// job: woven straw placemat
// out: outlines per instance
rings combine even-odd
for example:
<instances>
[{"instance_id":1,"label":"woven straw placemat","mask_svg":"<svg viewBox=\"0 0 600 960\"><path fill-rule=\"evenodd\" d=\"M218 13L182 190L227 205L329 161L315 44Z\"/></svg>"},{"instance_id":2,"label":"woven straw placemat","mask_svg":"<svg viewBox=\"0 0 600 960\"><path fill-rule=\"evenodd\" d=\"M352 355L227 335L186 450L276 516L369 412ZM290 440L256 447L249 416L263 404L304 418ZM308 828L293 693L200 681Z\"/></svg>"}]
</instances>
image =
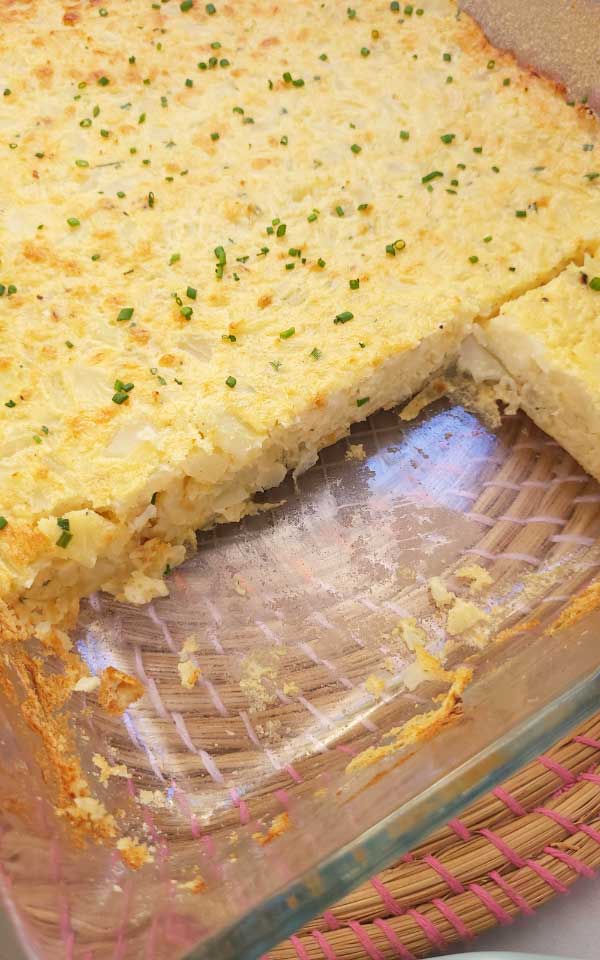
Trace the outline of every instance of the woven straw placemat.
<instances>
[{"instance_id":1,"label":"woven straw placemat","mask_svg":"<svg viewBox=\"0 0 600 960\"><path fill-rule=\"evenodd\" d=\"M585 725L476 803L397 863L380 873L269 953L267 960L386 960L393 957L409 960L446 950L454 942L472 938L498 924L507 924L520 914L528 915L556 894L564 894L580 875L591 876L600 864L600 713Z\"/></svg>"}]
</instances>

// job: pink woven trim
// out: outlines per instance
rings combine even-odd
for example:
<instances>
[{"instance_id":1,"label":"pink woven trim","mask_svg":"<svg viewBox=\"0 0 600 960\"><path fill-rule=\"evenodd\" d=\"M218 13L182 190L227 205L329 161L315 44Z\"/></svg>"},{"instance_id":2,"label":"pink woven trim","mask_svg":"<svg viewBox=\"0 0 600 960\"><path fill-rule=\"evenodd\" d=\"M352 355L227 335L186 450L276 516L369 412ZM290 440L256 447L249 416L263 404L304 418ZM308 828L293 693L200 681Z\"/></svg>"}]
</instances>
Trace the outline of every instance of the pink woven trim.
<instances>
[{"instance_id":1,"label":"pink woven trim","mask_svg":"<svg viewBox=\"0 0 600 960\"><path fill-rule=\"evenodd\" d=\"M574 834L578 832L579 828L574 822L555 811L549 808L543 807L536 807L533 811L547 817L565 830L568 834Z\"/></svg>"},{"instance_id":2,"label":"pink woven trim","mask_svg":"<svg viewBox=\"0 0 600 960\"><path fill-rule=\"evenodd\" d=\"M516 816L520 817L526 815L527 812L518 800L502 787L498 787L491 791L493 795L499 800Z\"/></svg>"},{"instance_id":3,"label":"pink woven trim","mask_svg":"<svg viewBox=\"0 0 600 960\"><path fill-rule=\"evenodd\" d=\"M453 893L458 894L464 892L464 886L461 881L448 871L444 865L435 857L431 855L427 855L423 857L423 862L427 863L444 881Z\"/></svg>"},{"instance_id":4,"label":"pink woven trim","mask_svg":"<svg viewBox=\"0 0 600 960\"><path fill-rule=\"evenodd\" d=\"M503 856L511 863L515 866L520 868L525 866L525 861L518 852L512 849L509 844L505 842L502 838L492 831L486 828L482 828L478 832L497 848Z\"/></svg>"},{"instance_id":5,"label":"pink woven trim","mask_svg":"<svg viewBox=\"0 0 600 960\"><path fill-rule=\"evenodd\" d=\"M600 775L595 773L590 772L586 772L580 776L580 780L585 780L596 784L600 784Z\"/></svg>"},{"instance_id":6,"label":"pink woven trim","mask_svg":"<svg viewBox=\"0 0 600 960\"><path fill-rule=\"evenodd\" d=\"M505 893L519 909L524 915L529 916L533 915L534 910L524 897L523 897L496 871L491 871L489 876Z\"/></svg>"},{"instance_id":7,"label":"pink woven trim","mask_svg":"<svg viewBox=\"0 0 600 960\"><path fill-rule=\"evenodd\" d=\"M337 960L337 957L333 949L321 932L313 929L312 935L321 949L326 959L327 960Z\"/></svg>"},{"instance_id":8,"label":"pink woven trim","mask_svg":"<svg viewBox=\"0 0 600 960\"><path fill-rule=\"evenodd\" d=\"M578 735L573 738L573 742L580 743L584 745L589 746L597 750L600 750L600 742L596 739L583 735Z\"/></svg>"},{"instance_id":9,"label":"pink woven trim","mask_svg":"<svg viewBox=\"0 0 600 960\"><path fill-rule=\"evenodd\" d=\"M397 955L403 960L416 960L414 955L398 938L394 930L383 919L379 918L374 920L374 924L382 931L396 951Z\"/></svg>"},{"instance_id":10,"label":"pink woven trim","mask_svg":"<svg viewBox=\"0 0 600 960\"><path fill-rule=\"evenodd\" d=\"M595 875L595 871L585 863L574 856L564 851L548 846L544 848L543 852L561 861L574 870L578 874L592 879Z\"/></svg>"},{"instance_id":11,"label":"pink woven trim","mask_svg":"<svg viewBox=\"0 0 600 960\"><path fill-rule=\"evenodd\" d=\"M458 915L452 909L449 905L439 898L434 898L432 902L455 930L459 937L465 940L473 939L474 935Z\"/></svg>"},{"instance_id":12,"label":"pink woven trim","mask_svg":"<svg viewBox=\"0 0 600 960\"><path fill-rule=\"evenodd\" d=\"M500 925L507 925L512 923L512 918L494 898L494 897L478 884L474 883L469 885L469 890L477 896L483 904L491 913Z\"/></svg>"},{"instance_id":13,"label":"pink woven trim","mask_svg":"<svg viewBox=\"0 0 600 960\"><path fill-rule=\"evenodd\" d=\"M371 960L386 960L364 931L359 922L355 921L349 921L348 925L362 945Z\"/></svg>"},{"instance_id":14,"label":"pink woven trim","mask_svg":"<svg viewBox=\"0 0 600 960\"><path fill-rule=\"evenodd\" d=\"M370 881L373 887L381 899L385 907L391 914L400 915L404 912L402 907L398 903L382 881L379 880L378 877L372 877Z\"/></svg>"},{"instance_id":15,"label":"pink woven trim","mask_svg":"<svg viewBox=\"0 0 600 960\"><path fill-rule=\"evenodd\" d=\"M576 780L576 778L572 771L545 755L541 755L537 757L537 761L542 764L545 768L554 773L561 779L562 779L564 784L573 784Z\"/></svg>"},{"instance_id":16,"label":"pink woven trim","mask_svg":"<svg viewBox=\"0 0 600 960\"><path fill-rule=\"evenodd\" d=\"M591 826L586 824L582 824L579 828L580 831L584 833L599 844L600 844L600 832Z\"/></svg>"},{"instance_id":17,"label":"pink woven trim","mask_svg":"<svg viewBox=\"0 0 600 960\"><path fill-rule=\"evenodd\" d=\"M310 959L303 945L297 936L294 935L290 937L290 941L293 946L297 956L299 960L310 960Z\"/></svg>"},{"instance_id":18,"label":"pink woven trim","mask_svg":"<svg viewBox=\"0 0 600 960\"><path fill-rule=\"evenodd\" d=\"M331 911L324 911L322 915L323 919L327 926L331 930L335 930L340 928L341 924L340 922Z\"/></svg>"},{"instance_id":19,"label":"pink woven trim","mask_svg":"<svg viewBox=\"0 0 600 960\"><path fill-rule=\"evenodd\" d=\"M527 860L526 865L542 879L557 893L567 893L569 888L561 882L546 868L532 860Z\"/></svg>"},{"instance_id":20,"label":"pink woven trim","mask_svg":"<svg viewBox=\"0 0 600 960\"><path fill-rule=\"evenodd\" d=\"M433 945L440 950L446 948L447 942L440 932L435 924L416 910L412 909L406 912L410 915Z\"/></svg>"},{"instance_id":21,"label":"pink woven trim","mask_svg":"<svg viewBox=\"0 0 600 960\"><path fill-rule=\"evenodd\" d=\"M470 840L472 836L471 830L456 817L448 822L448 827L454 831L455 833L461 840L466 841Z\"/></svg>"}]
</instances>

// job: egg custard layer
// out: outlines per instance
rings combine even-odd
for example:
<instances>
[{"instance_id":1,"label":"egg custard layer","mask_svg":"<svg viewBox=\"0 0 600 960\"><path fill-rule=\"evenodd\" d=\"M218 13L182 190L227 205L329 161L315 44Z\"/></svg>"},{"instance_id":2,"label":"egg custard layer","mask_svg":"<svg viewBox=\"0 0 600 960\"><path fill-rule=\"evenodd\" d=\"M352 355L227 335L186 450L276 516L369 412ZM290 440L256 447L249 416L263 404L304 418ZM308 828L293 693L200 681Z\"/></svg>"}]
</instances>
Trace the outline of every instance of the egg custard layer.
<instances>
[{"instance_id":1,"label":"egg custard layer","mask_svg":"<svg viewBox=\"0 0 600 960\"><path fill-rule=\"evenodd\" d=\"M106 0L106 5L48 0L0 0L0 145L3 189L0 210L0 596L23 616L60 620L75 612L80 597L100 587L136 603L167 592L163 571L181 561L196 528L242 517L254 492L315 461L318 450L376 409L403 401L452 358L473 326L598 248L600 239L600 181L596 172L598 125L583 109L567 105L551 85L526 73L487 44L476 25L447 0L426 0L418 7L373 0L349 8L345 2L248 0L230 2Z\"/></svg>"},{"instance_id":2,"label":"egg custard layer","mask_svg":"<svg viewBox=\"0 0 600 960\"><path fill-rule=\"evenodd\" d=\"M480 326L476 337L498 361L515 382L520 405L537 424L556 439L592 474L600 477L600 260L586 257L582 267L571 266L549 283L502 307L500 313Z\"/></svg>"}]
</instances>

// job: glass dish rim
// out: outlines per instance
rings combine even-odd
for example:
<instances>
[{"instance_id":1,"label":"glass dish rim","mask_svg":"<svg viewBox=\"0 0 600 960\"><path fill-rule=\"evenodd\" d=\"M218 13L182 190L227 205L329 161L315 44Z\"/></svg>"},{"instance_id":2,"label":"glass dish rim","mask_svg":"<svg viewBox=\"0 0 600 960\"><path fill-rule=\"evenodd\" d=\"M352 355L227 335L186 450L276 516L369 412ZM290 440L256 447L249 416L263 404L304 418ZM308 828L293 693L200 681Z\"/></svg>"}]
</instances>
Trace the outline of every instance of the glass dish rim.
<instances>
[{"instance_id":1,"label":"glass dish rim","mask_svg":"<svg viewBox=\"0 0 600 960\"><path fill-rule=\"evenodd\" d=\"M361 883L396 860L458 814L467 806L488 792L569 733L578 724L597 712L600 701L600 665L569 689L564 691L453 769L421 793L396 808L371 827L357 834L352 840L293 879L288 885L211 938L184 954L180 960L241 960L258 960L282 940L291 935L312 918L327 909ZM425 802L442 796L443 790L449 787L452 791L451 798L435 806L434 812L419 818L418 811ZM282 909L291 898L296 898L299 905L292 911ZM323 873L328 874L328 882L321 886L323 892L316 893ZM352 874L345 867L352 861ZM354 856L360 849L360 864ZM394 831L395 839L389 836L390 827Z\"/></svg>"}]
</instances>

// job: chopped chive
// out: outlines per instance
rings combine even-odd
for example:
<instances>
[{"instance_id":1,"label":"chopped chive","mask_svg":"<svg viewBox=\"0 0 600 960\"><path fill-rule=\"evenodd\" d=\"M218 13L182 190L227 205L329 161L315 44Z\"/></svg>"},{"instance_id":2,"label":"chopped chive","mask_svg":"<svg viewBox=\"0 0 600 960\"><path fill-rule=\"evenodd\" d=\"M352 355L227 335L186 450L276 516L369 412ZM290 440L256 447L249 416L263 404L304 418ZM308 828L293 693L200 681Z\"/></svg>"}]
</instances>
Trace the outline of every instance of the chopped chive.
<instances>
[{"instance_id":1,"label":"chopped chive","mask_svg":"<svg viewBox=\"0 0 600 960\"><path fill-rule=\"evenodd\" d=\"M498 173L500 172L500 168L494 165L491 168L493 172Z\"/></svg>"},{"instance_id":2,"label":"chopped chive","mask_svg":"<svg viewBox=\"0 0 600 960\"><path fill-rule=\"evenodd\" d=\"M14 408L16 405L15 401L11 399L8 401L4 403L5 407L10 408Z\"/></svg>"},{"instance_id":3,"label":"chopped chive","mask_svg":"<svg viewBox=\"0 0 600 960\"><path fill-rule=\"evenodd\" d=\"M442 58L444 62L449 62L452 60L452 56L449 52L444 52Z\"/></svg>"},{"instance_id":4,"label":"chopped chive","mask_svg":"<svg viewBox=\"0 0 600 960\"><path fill-rule=\"evenodd\" d=\"M309 356L313 358L314 360L318 360L322 356L322 352L317 348L316 347L310 352Z\"/></svg>"},{"instance_id":5,"label":"chopped chive","mask_svg":"<svg viewBox=\"0 0 600 960\"><path fill-rule=\"evenodd\" d=\"M74 227L80 226L80 221L78 218L74 217L70 217L66 219L69 226Z\"/></svg>"},{"instance_id":6,"label":"chopped chive","mask_svg":"<svg viewBox=\"0 0 600 960\"><path fill-rule=\"evenodd\" d=\"M193 312L193 308L190 306L182 306L180 309L180 313L184 318L188 319L192 316Z\"/></svg>"},{"instance_id":7,"label":"chopped chive","mask_svg":"<svg viewBox=\"0 0 600 960\"><path fill-rule=\"evenodd\" d=\"M511 82L510 78L504 78L503 82L503 86L508 86L512 83Z\"/></svg>"},{"instance_id":8,"label":"chopped chive","mask_svg":"<svg viewBox=\"0 0 600 960\"><path fill-rule=\"evenodd\" d=\"M360 51L361 56L365 58L369 56L370 52L369 48L365 47L362 47Z\"/></svg>"},{"instance_id":9,"label":"chopped chive","mask_svg":"<svg viewBox=\"0 0 600 960\"><path fill-rule=\"evenodd\" d=\"M68 518L59 517L57 520L57 525L63 530L70 531L70 522Z\"/></svg>"},{"instance_id":10,"label":"chopped chive","mask_svg":"<svg viewBox=\"0 0 600 960\"><path fill-rule=\"evenodd\" d=\"M491 59L490 59L487 64L487 68L488 70L492 70L494 69L496 65L495 60Z\"/></svg>"},{"instance_id":11,"label":"chopped chive","mask_svg":"<svg viewBox=\"0 0 600 960\"><path fill-rule=\"evenodd\" d=\"M600 177L600 173L598 172L591 172L584 175L587 180L592 181Z\"/></svg>"},{"instance_id":12,"label":"chopped chive","mask_svg":"<svg viewBox=\"0 0 600 960\"><path fill-rule=\"evenodd\" d=\"M269 363L272 367L274 370L278 371L282 365L282 361L277 360L275 361L269 361Z\"/></svg>"},{"instance_id":13,"label":"chopped chive","mask_svg":"<svg viewBox=\"0 0 600 960\"><path fill-rule=\"evenodd\" d=\"M478 262L479 261L479 257L476 255L472 255L468 257L470 263L474 264Z\"/></svg>"},{"instance_id":14,"label":"chopped chive","mask_svg":"<svg viewBox=\"0 0 600 960\"><path fill-rule=\"evenodd\" d=\"M2 530L8 525L8 521L7 520L4 516L0 516L0 530Z\"/></svg>"},{"instance_id":15,"label":"chopped chive","mask_svg":"<svg viewBox=\"0 0 600 960\"><path fill-rule=\"evenodd\" d=\"M190 10L193 6L193 0L183 0L180 4L180 9L182 12L186 12Z\"/></svg>"},{"instance_id":16,"label":"chopped chive","mask_svg":"<svg viewBox=\"0 0 600 960\"><path fill-rule=\"evenodd\" d=\"M448 134L441 135L440 139L443 143L448 144L452 143L452 142L455 138L456 134L450 133Z\"/></svg>"},{"instance_id":17,"label":"chopped chive","mask_svg":"<svg viewBox=\"0 0 600 960\"><path fill-rule=\"evenodd\" d=\"M344 311L335 316L333 323L336 324L344 324L349 321L353 319L354 315L351 311Z\"/></svg>"},{"instance_id":18,"label":"chopped chive","mask_svg":"<svg viewBox=\"0 0 600 960\"><path fill-rule=\"evenodd\" d=\"M317 261L317 265L321 268L324 268L326 265L326 261L321 258L320 257Z\"/></svg>"},{"instance_id":19,"label":"chopped chive","mask_svg":"<svg viewBox=\"0 0 600 960\"><path fill-rule=\"evenodd\" d=\"M356 403L357 407L361 407L370 401L370 397L366 396L368 397L357 398Z\"/></svg>"},{"instance_id":20,"label":"chopped chive","mask_svg":"<svg viewBox=\"0 0 600 960\"><path fill-rule=\"evenodd\" d=\"M212 3L208 3L205 7L206 13L209 15L213 15L217 13L216 8L214 4Z\"/></svg>"},{"instance_id":21,"label":"chopped chive","mask_svg":"<svg viewBox=\"0 0 600 960\"><path fill-rule=\"evenodd\" d=\"M224 334L221 339L224 341L231 342L236 342L237 339L235 335L231 334Z\"/></svg>"},{"instance_id":22,"label":"chopped chive","mask_svg":"<svg viewBox=\"0 0 600 960\"><path fill-rule=\"evenodd\" d=\"M526 218L527 216L527 211L525 210L516 210L514 215L518 218Z\"/></svg>"},{"instance_id":23,"label":"chopped chive","mask_svg":"<svg viewBox=\"0 0 600 960\"><path fill-rule=\"evenodd\" d=\"M477 154L481 154L483 150L483 147L481 146L477 146L473 147L473 152Z\"/></svg>"},{"instance_id":24,"label":"chopped chive","mask_svg":"<svg viewBox=\"0 0 600 960\"><path fill-rule=\"evenodd\" d=\"M347 15L349 19L355 19L356 17L356 10L348 6L347 11Z\"/></svg>"},{"instance_id":25,"label":"chopped chive","mask_svg":"<svg viewBox=\"0 0 600 960\"><path fill-rule=\"evenodd\" d=\"M360 284L360 280L361 279L357 278L356 279L352 279L349 281L349 285L350 289L354 290L359 289Z\"/></svg>"},{"instance_id":26,"label":"chopped chive","mask_svg":"<svg viewBox=\"0 0 600 960\"><path fill-rule=\"evenodd\" d=\"M367 210L370 204L366 203L362 203L358 205L357 209L362 212Z\"/></svg>"},{"instance_id":27,"label":"chopped chive","mask_svg":"<svg viewBox=\"0 0 600 960\"><path fill-rule=\"evenodd\" d=\"M345 213L343 207L339 205L335 207L335 211L338 217L344 217Z\"/></svg>"},{"instance_id":28,"label":"chopped chive","mask_svg":"<svg viewBox=\"0 0 600 960\"><path fill-rule=\"evenodd\" d=\"M68 341L65 341L65 345L70 349L73 349L74 345L70 340L66 340Z\"/></svg>"},{"instance_id":29,"label":"chopped chive","mask_svg":"<svg viewBox=\"0 0 600 960\"><path fill-rule=\"evenodd\" d=\"M109 136L110 135L108 130L106 129L101 129L100 131L100 135L104 138L108 138Z\"/></svg>"},{"instance_id":30,"label":"chopped chive","mask_svg":"<svg viewBox=\"0 0 600 960\"><path fill-rule=\"evenodd\" d=\"M279 337L283 340L291 338L295 333L295 328L293 326L284 331L280 332Z\"/></svg>"},{"instance_id":31,"label":"chopped chive","mask_svg":"<svg viewBox=\"0 0 600 960\"><path fill-rule=\"evenodd\" d=\"M352 144L350 148L351 150L354 154L358 154L362 151L362 147L355 143L353 144Z\"/></svg>"},{"instance_id":32,"label":"chopped chive","mask_svg":"<svg viewBox=\"0 0 600 960\"><path fill-rule=\"evenodd\" d=\"M98 84L102 86L107 86L110 82L108 77L104 76L103 76L98 79Z\"/></svg>"},{"instance_id":33,"label":"chopped chive","mask_svg":"<svg viewBox=\"0 0 600 960\"><path fill-rule=\"evenodd\" d=\"M236 385L237 381L235 377L233 376L228 376L225 381L225 383L229 388L233 389Z\"/></svg>"},{"instance_id":34,"label":"chopped chive","mask_svg":"<svg viewBox=\"0 0 600 960\"><path fill-rule=\"evenodd\" d=\"M89 118L84 118L84 119L80 121L80 127L85 128L91 127L93 121Z\"/></svg>"},{"instance_id":35,"label":"chopped chive","mask_svg":"<svg viewBox=\"0 0 600 960\"><path fill-rule=\"evenodd\" d=\"M386 245L385 249L387 254L391 256L395 256L397 251L399 252L405 249L406 243L403 239L399 239L394 242Z\"/></svg>"},{"instance_id":36,"label":"chopped chive","mask_svg":"<svg viewBox=\"0 0 600 960\"><path fill-rule=\"evenodd\" d=\"M195 300L197 296L197 289L190 286L188 286L186 290L186 294L189 299L191 299Z\"/></svg>"},{"instance_id":37,"label":"chopped chive","mask_svg":"<svg viewBox=\"0 0 600 960\"><path fill-rule=\"evenodd\" d=\"M179 253L172 253L169 260L169 265L173 265L178 262L181 258L181 254Z\"/></svg>"},{"instance_id":38,"label":"chopped chive","mask_svg":"<svg viewBox=\"0 0 600 960\"><path fill-rule=\"evenodd\" d=\"M286 231L287 228L285 223L280 223L277 227L276 233L277 237L281 238L285 235Z\"/></svg>"},{"instance_id":39,"label":"chopped chive","mask_svg":"<svg viewBox=\"0 0 600 960\"><path fill-rule=\"evenodd\" d=\"M316 212L312 212L307 218L307 220L310 224L318 219L318 215Z\"/></svg>"},{"instance_id":40,"label":"chopped chive","mask_svg":"<svg viewBox=\"0 0 600 960\"><path fill-rule=\"evenodd\" d=\"M483 242L486 243L487 243L491 242L493 238L492 237L491 235L487 235L487 236L483 238Z\"/></svg>"},{"instance_id":41,"label":"chopped chive","mask_svg":"<svg viewBox=\"0 0 600 960\"><path fill-rule=\"evenodd\" d=\"M135 310L131 307L121 308L117 317L117 321L127 321L131 319Z\"/></svg>"},{"instance_id":42,"label":"chopped chive","mask_svg":"<svg viewBox=\"0 0 600 960\"><path fill-rule=\"evenodd\" d=\"M390 4L390 8L391 12L399 12L400 8L400 3L396 0L391 0Z\"/></svg>"},{"instance_id":43,"label":"chopped chive","mask_svg":"<svg viewBox=\"0 0 600 960\"><path fill-rule=\"evenodd\" d=\"M295 269L295 263L291 262L292 263L286 263L285 265L285 269L289 271Z\"/></svg>"},{"instance_id":44,"label":"chopped chive","mask_svg":"<svg viewBox=\"0 0 600 960\"><path fill-rule=\"evenodd\" d=\"M287 135L283 135L280 140L280 144L283 145L287 146L288 144L288 137Z\"/></svg>"},{"instance_id":45,"label":"chopped chive","mask_svg":"<svg viewBox=\"0 0 600 960\"><path fill-rule=\"evenodd\" d=\"M76 167L77 166L81 168L89 167L89 162L86 160L82 159L79 159L75 160Z\"/></svg>"},{"instance_id":46,"label":"chopped chive","mask_svg":"<svg viewBox=\"0 0 600 960\"><path fill-rule=\"evenodd\" d=\"M591 279L589 283L589 287L593 290L597 292L600 292L600 277L595 277Z\"/></svg>"},{"instance_id":47,"label":"chopped chive","mask_svg":"<svg viewBox=\"0 0 600 960\"><path fill-rule=\"evenodd\" d=\"M72 539L73 538L73 534L67 530L63 530L60 535L56 542L56 545L62 548L66 548Z\"/></svg>"},{"instance_id":48,"label":"chopped chive","mask_svg":"<svg viewBox=\"0 0 600 960\"><path fill-rule=\"evenodd\" d=\"M422 184L426 184L437 178L443 177L444 174L440 171L435 170L422 177L421 180Z\"/></svg>"},{"instance_id":49,"label":"chopped chive","mask_svg":"<svg viewBox=\"0 0 600 960\"><path fill-rule=\"evenodd\" d=\"M112 400L115 404L120 405L129 400L129 396L128 392L122 391L118 391L112 396Z\"/></svg>"}]
</instances>

